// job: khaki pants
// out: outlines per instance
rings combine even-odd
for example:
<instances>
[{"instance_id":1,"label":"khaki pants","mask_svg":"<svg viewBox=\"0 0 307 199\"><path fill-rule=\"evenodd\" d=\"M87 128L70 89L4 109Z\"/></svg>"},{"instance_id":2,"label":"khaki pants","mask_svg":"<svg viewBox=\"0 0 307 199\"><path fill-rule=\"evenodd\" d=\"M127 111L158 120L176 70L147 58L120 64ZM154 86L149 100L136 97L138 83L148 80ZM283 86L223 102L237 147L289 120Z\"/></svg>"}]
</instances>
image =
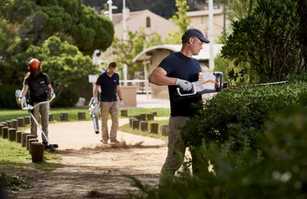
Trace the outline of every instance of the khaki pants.
<instances>
[{"instance_id":1,"label":"khaki pants","mask_svg":"<svg viewBox=\"0 0 307 199\"><path fill-rule=\"evenodd\" d=\"M160 185L163 185L165 181L166 180L171 177L173 177L175 173L180 167L183 164L186 147L187 147L182 137L182 129L185 125L190 119L189 117L175 116L177 117L170 117L169 122L168 148L168 151L166 159L164 164L161 170L160 181ZM197 164L193 165L198 161L199 155L197 150L192 150L191 149L193 174L197 170L196 165Z\"/></svg>"},{"instance_id":2,"label":"khaki pants","mask_svg":"<svg viewBox=\"0 0 307 199\"><path fill-rule=\"evenodd\" d=\"M111 141L115 141L117 136L117 132L119 124L118 121L118 102L116 101L112 102L101 102L101 117L102 135L102 139L103 141L107 141L110 138ZM108 128L108 119L109 113L111 116L112 124L110 132L110 136L109 137Z\"/></svg>"},{"instance_id":3,"label":"khaki pants","mask_svg":"<svg viewBox=\"0 0 307 199\"><path fill-rule=\"evenodd\" d=\"M47 142L48 136L48 132L49 114L49 103L45 103L37 106L32 110L32 114L33 114L37 121L38 122L40 122L42 126L42 130L43 130L47 138L47 139L42 135L41 134L43 143L44 142ZM37 126L32 118L31 119L31 134L37 136Z\"/></svg>"}]
</instances>

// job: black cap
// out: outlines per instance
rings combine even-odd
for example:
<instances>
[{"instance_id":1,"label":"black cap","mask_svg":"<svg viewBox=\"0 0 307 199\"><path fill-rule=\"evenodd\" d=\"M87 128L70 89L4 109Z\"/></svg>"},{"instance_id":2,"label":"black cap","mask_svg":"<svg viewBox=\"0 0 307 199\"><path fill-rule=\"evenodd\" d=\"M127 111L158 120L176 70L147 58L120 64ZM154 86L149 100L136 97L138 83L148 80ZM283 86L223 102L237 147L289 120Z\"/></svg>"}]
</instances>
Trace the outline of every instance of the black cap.
<instances>
[{"instance_id":1,"label":"black cap","mask_svg":"<svg viewBox=\"0 0 307 199\"><path fill-rule=\"evenodd\" d=\"M200 41L207 43L209 43L209 41L200 30L196 29L189 29L183 34L182 39L182 43L186 43L189 39L189 38L193 37L197 37Z\"/></svg>"}]
</instances>

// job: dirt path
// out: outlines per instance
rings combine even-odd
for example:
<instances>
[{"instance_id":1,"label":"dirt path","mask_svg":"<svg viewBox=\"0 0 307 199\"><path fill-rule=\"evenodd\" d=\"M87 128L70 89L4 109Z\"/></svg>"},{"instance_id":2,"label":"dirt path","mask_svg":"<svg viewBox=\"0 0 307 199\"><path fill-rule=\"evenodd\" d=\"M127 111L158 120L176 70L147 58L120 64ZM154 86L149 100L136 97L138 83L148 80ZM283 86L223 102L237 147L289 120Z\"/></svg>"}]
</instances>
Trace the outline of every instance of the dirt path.
<instances>
[{"instance_id":1,"label":"dirt path","mask_svg":"<svg viewBox=\"0 0 307 199\"><path fill-rule=\"evenodd\" d=\"M61 157L60 165L57 165L57 169L49 172L37 171L27 171L34 176L33 188L19 192L13 195L14 198L69 198L73 199L84 198L127 198L127 193L136 190L131 184L131 180L126 176L132 176L137 178L147 184L157 184L160 170L166 155L166 146L164 141L147 137L133 135L121 132L118 133L118 139L123 142L118 145L102 145L100 142L100 135L94 134L91 124L88 120L83 122L71 122L50 124L50 140L55 143L59 143L60 149L59 153ZM121 126L129 121L128 120L120 120Z\"/></svg>"}]
</instances>

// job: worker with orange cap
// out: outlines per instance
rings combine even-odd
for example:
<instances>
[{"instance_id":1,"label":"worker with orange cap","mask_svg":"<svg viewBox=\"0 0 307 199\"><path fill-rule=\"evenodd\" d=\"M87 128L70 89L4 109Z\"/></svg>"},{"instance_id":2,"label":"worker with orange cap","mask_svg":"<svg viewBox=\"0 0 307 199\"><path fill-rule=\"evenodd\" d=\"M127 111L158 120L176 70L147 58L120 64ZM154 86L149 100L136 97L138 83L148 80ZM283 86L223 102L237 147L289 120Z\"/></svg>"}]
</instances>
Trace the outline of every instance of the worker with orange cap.
<instances>
[{"instance_id":1,"label":"worker with orange cap","mask_svg":"<svg viewBox=\"0 0 307 199\"><path fill-rule=\"evenodd\" d=\"M49 79L48 75L42 72L42 65L40 60L36 58L31 58L27 65L28 68L28 72L25 77L21 94L21 97L25 97L29 93L29 103L34 106L36 104L47 101L52 94L53 93L53 89ZM47 148L48 144L48 133L49 113L48 115L49 109L49 103L43 103L34 107L33 112L32 112L37 121L41 121L42 128L47 138L47 140L43 135L42 138L43 143ZM31 134L37 136L37 127L33 120L31 123Z\"/></svg>"}]
</instances>

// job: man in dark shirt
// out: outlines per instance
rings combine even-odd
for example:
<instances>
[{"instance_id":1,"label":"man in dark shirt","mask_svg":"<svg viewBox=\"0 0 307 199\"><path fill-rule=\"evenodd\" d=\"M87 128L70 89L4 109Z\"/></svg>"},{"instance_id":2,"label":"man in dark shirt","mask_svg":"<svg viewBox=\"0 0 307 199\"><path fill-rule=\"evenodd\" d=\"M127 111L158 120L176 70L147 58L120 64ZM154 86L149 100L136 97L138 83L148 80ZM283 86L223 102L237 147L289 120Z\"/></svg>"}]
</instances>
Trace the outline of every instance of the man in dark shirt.
<instances>
[{"instance_id":1,"label":"man in dark shirt","mask_svg":"<svg viewBox=\"0 0 307 199\"><path fill-rule=\"evenodd\" d=\"M197 94L193 96L185 97L179 96L176 90L178 87L184 91L188 91L192 90L192 82L198 81L199 75L201 68L199 62L191 56L198 54L202 48L202 43L209 43L208 39L197 29L189 29L182 35L182 47L180 52L176 52L171 54L161 61L158 67L154 69L149 78L151 83L158 85L168 85L171 111L171 116L169 120L169 126L170 130L168 140L168 153L164 164L161 171L160 184L162 184L167 177L171 177L179 169L183 162L186 146L182 136L181 129L186 123L195 113L195 107L202 104L202 96ZM193 159L193 151L191 151Z\"/></svg>"},{"instance_id":2,"label":"man in dark shirt","mask_svg":"<svg viewBox=\"0 0 307 199\"><path fill-rule=\"evenodd\" d=\"M101 114L102 138L101 142L104 144L108 143L109 138L111 143L118 143L117 137L118 123L118 104L117 95L122 102L122 97L120 88L119 83L119 76L116 72L116 62L111 62L108 67L107 71L101 74L98 78L95 85L93 93L94 98L98 101L98 91L100 88ZM112 124L110 133L110 137L109 135L107 122L109 113L111 116Z\"/></svg>"},{"instance_id":3,"label":"man in dark shirt","mask_svg":"<svg viewBox=\"0 0 307 199\"><path fill-rule=\"evenodd\" d=\"M49 80L48 75L42 72L41 62L37 59L34 58L29 61L28 66L29 73L25 76L21 97L25 97L29 91L30 100L30 104L34 106L36 104L41 102L48 101L49 96L53 93L53 89L51 85ZM42 137L43 144L48 147L48 131L49 113L48 115L49 109L49 103L44 103L37 106L32 110L33 114L37 121L41 121L42 129L46 135L47 139L43 136ZM31 134L37 136L37 127L32 118L31 127Z\"/></svg>"}]
</instances>

